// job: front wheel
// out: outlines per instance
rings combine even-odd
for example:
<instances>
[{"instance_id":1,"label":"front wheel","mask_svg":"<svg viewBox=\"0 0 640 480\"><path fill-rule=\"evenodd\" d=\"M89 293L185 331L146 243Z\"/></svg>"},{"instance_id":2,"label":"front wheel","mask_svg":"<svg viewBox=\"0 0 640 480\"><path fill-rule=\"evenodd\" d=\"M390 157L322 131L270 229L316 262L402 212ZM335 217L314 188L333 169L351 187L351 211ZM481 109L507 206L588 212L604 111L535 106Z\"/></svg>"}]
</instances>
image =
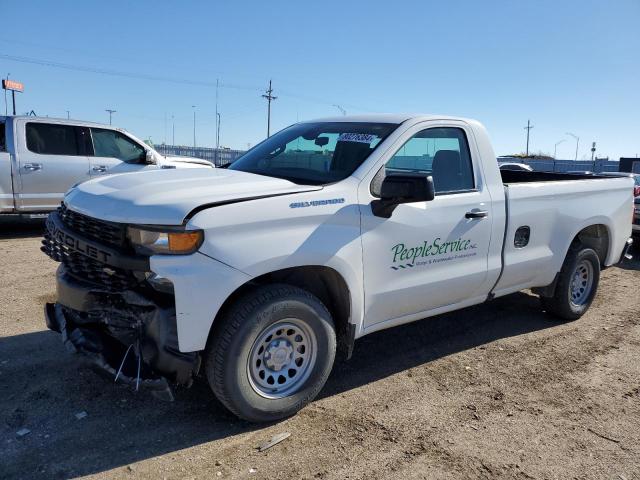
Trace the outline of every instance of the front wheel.
<instances>
[{"instance_id":1,"label":"front wheel","mask_svg":"<svg viewBox=\"0 0 640 480\"><path fill-rule=\"evenodd\" d=\"M326 381L332 368L336 350L336 335L331 315L321 301L307 291L288 285L268 285L260 287L241 298L219 322L205 354L205 369L210 386L217 397L228 409L241 418L255 422L262 422L278 420L292 415L302 408L316 396Z\"/></svg>"},{"instance_id":2,"label":"front wheel","mask_svg":"<svg viewBox=\"0 0 640 480\"><path fill-rule=\"evenodd\" d=\"M574 245L569 249L558 278L553 296L540 298L544 309L554 315L566 320L575 320L581 317L589 308L596 294L599 282L600 270L600 259L594 250L580 245Z\"/></svg>"}]
</instances>

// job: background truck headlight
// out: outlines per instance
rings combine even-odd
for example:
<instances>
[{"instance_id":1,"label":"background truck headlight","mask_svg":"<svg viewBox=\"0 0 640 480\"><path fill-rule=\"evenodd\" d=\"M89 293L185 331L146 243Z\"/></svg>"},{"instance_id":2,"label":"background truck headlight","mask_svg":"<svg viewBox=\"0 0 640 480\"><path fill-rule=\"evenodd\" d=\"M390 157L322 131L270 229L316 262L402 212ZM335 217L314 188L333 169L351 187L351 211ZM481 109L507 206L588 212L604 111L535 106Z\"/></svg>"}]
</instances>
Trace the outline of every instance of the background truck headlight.
<instances>
[{"instance_id":1,"label":"background truck headlight","mask_svg":"<svg viewBox=\"0 0 640 480\"><path fill-rule=\"evenodd\" d=\"M127 237L134 247L139 253L166 254L180 255L193 253L199 248L203 241L204 235L202 230L185 230L179 227L148 227L128 227L127 232Z\"/></svg>"}]
</instances>

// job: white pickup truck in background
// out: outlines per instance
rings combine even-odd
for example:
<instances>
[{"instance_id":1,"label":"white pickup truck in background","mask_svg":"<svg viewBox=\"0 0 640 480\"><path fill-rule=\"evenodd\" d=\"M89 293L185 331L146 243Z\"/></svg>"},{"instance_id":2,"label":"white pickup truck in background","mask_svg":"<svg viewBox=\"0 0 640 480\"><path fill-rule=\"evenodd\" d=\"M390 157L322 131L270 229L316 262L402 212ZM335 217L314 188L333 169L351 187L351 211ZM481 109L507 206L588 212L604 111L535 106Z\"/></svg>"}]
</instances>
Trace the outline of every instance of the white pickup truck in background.
<instances>
[{"instance_id":1,"label":"white pickup truck in background","mask_svg":"<svg viewBox=\"0 0 640 480\"><path fill-rule=\"evenodd\" d=\"M42 251L61 263L57 275L58 302L46 306L47 326L61 333L66 344L123 383L145 387L171 398L171 384L189 385L202 366L214 393L234 414L252 421L269 421L292 415L316 396L330 374L337 349L349 357L355 339L372 332L473 305L524 289L534 288L547 312L563 320L577 319L588 309L596 293L601 269L619 263L630 244L633 179L501 170L484 127L476 121L442 116L373 115L304 122L287 128L259 144L227 168L204 171L155 171L90 180L69 191L60 210L49 215Z\"/></svg>"},{"instance_id":2,"label":"white pickup truck in background","mask_svg":"<svg viewBox=\"0 0 640 480\"><path fill-rule=\"evenodd\" d=\"M0 116L0 214L31 214L51 211L58 207L66 191L77 183L103 175L161 168L213 168L211 163L200 159L184 157L164 157L143 142L124 130L105 125L79 121L27 116Z\"/></svg>"}]
</instances>

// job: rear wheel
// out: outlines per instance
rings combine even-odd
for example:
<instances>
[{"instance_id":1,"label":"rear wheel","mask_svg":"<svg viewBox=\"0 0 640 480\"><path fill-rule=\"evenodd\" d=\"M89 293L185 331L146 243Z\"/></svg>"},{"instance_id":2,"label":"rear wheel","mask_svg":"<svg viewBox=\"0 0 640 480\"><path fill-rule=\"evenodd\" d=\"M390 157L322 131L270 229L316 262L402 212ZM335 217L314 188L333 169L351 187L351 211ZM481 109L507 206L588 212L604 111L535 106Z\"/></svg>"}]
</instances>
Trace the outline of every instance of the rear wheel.
<instances>
[{"instance_id":1,"label":"rear wheel","mask_svg":"<svg viewBox=\"0 0 640 480\"><path fill-rule=\"evenodd\" d=\"M570 247L559 275L553 295L549 297L540 297L544 309L551 314L566 320L574 320L580 318L589 308L597 291L599 282L600 268L599 258L595 251L580 244Z\"/></svg>"},{"instance_id":2,"label":"rear wheel","mask_svg":"<svg viewBox=\"0 0 640 480\"><path fill-rule=\"evenodd\" d=\"M273 421L292 415L302 408L316 396L326 381L333 365L336 348L336 337L332 317L321 301L307 291L288 285L269 285L258 288L240 299L220 321L205 354L205 369L210 386L220 401L237 416L253 422Z\"/></svg>"}]
</instances>

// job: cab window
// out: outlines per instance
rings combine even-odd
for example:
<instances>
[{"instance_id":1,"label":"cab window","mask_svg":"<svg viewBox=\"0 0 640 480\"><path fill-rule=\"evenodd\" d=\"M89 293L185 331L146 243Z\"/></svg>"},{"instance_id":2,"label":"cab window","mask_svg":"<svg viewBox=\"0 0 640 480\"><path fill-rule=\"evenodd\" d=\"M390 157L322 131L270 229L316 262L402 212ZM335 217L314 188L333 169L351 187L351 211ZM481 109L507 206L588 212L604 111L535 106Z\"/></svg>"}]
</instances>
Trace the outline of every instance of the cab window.
<instances>
[{"instance_id":1,"label":"cab window","mask_svg":"<svg viewBox=\"0 0 640 480\"><path fill-rule=\"evenodd\" d=\"M26 135L27 149L33 153L55 155L77 156L81 154L77 136L77 128L69 125L40 123L31 122L26 124Z\"/></svg>"},{"instance_id":2,"label":"cab window","mask_svg":"<svg viewBox=\"0 0 640 480\"><path fill-rule=\"evenodd\" d=\"M116 158L124 162L131 163L137 163L145 159L145 148L135 142L118 131L98 128L91 128L91 135L93 143L94 156L99 157L103 157Z\"/></svg>"},{"instance_id":3,"label":"cab window","mask_svg":"<svg viewBox=\"0 0 640 480\"><path fill-rule=\"evenodd\" d=\"M430 174L433 178L436 193L447 193L474 190L474 181L472 164L467 140L464 131L458 128L431 128L420 131L406 142L385 165L385 175L409 172Z\"/></svg>"}]
</instances>

